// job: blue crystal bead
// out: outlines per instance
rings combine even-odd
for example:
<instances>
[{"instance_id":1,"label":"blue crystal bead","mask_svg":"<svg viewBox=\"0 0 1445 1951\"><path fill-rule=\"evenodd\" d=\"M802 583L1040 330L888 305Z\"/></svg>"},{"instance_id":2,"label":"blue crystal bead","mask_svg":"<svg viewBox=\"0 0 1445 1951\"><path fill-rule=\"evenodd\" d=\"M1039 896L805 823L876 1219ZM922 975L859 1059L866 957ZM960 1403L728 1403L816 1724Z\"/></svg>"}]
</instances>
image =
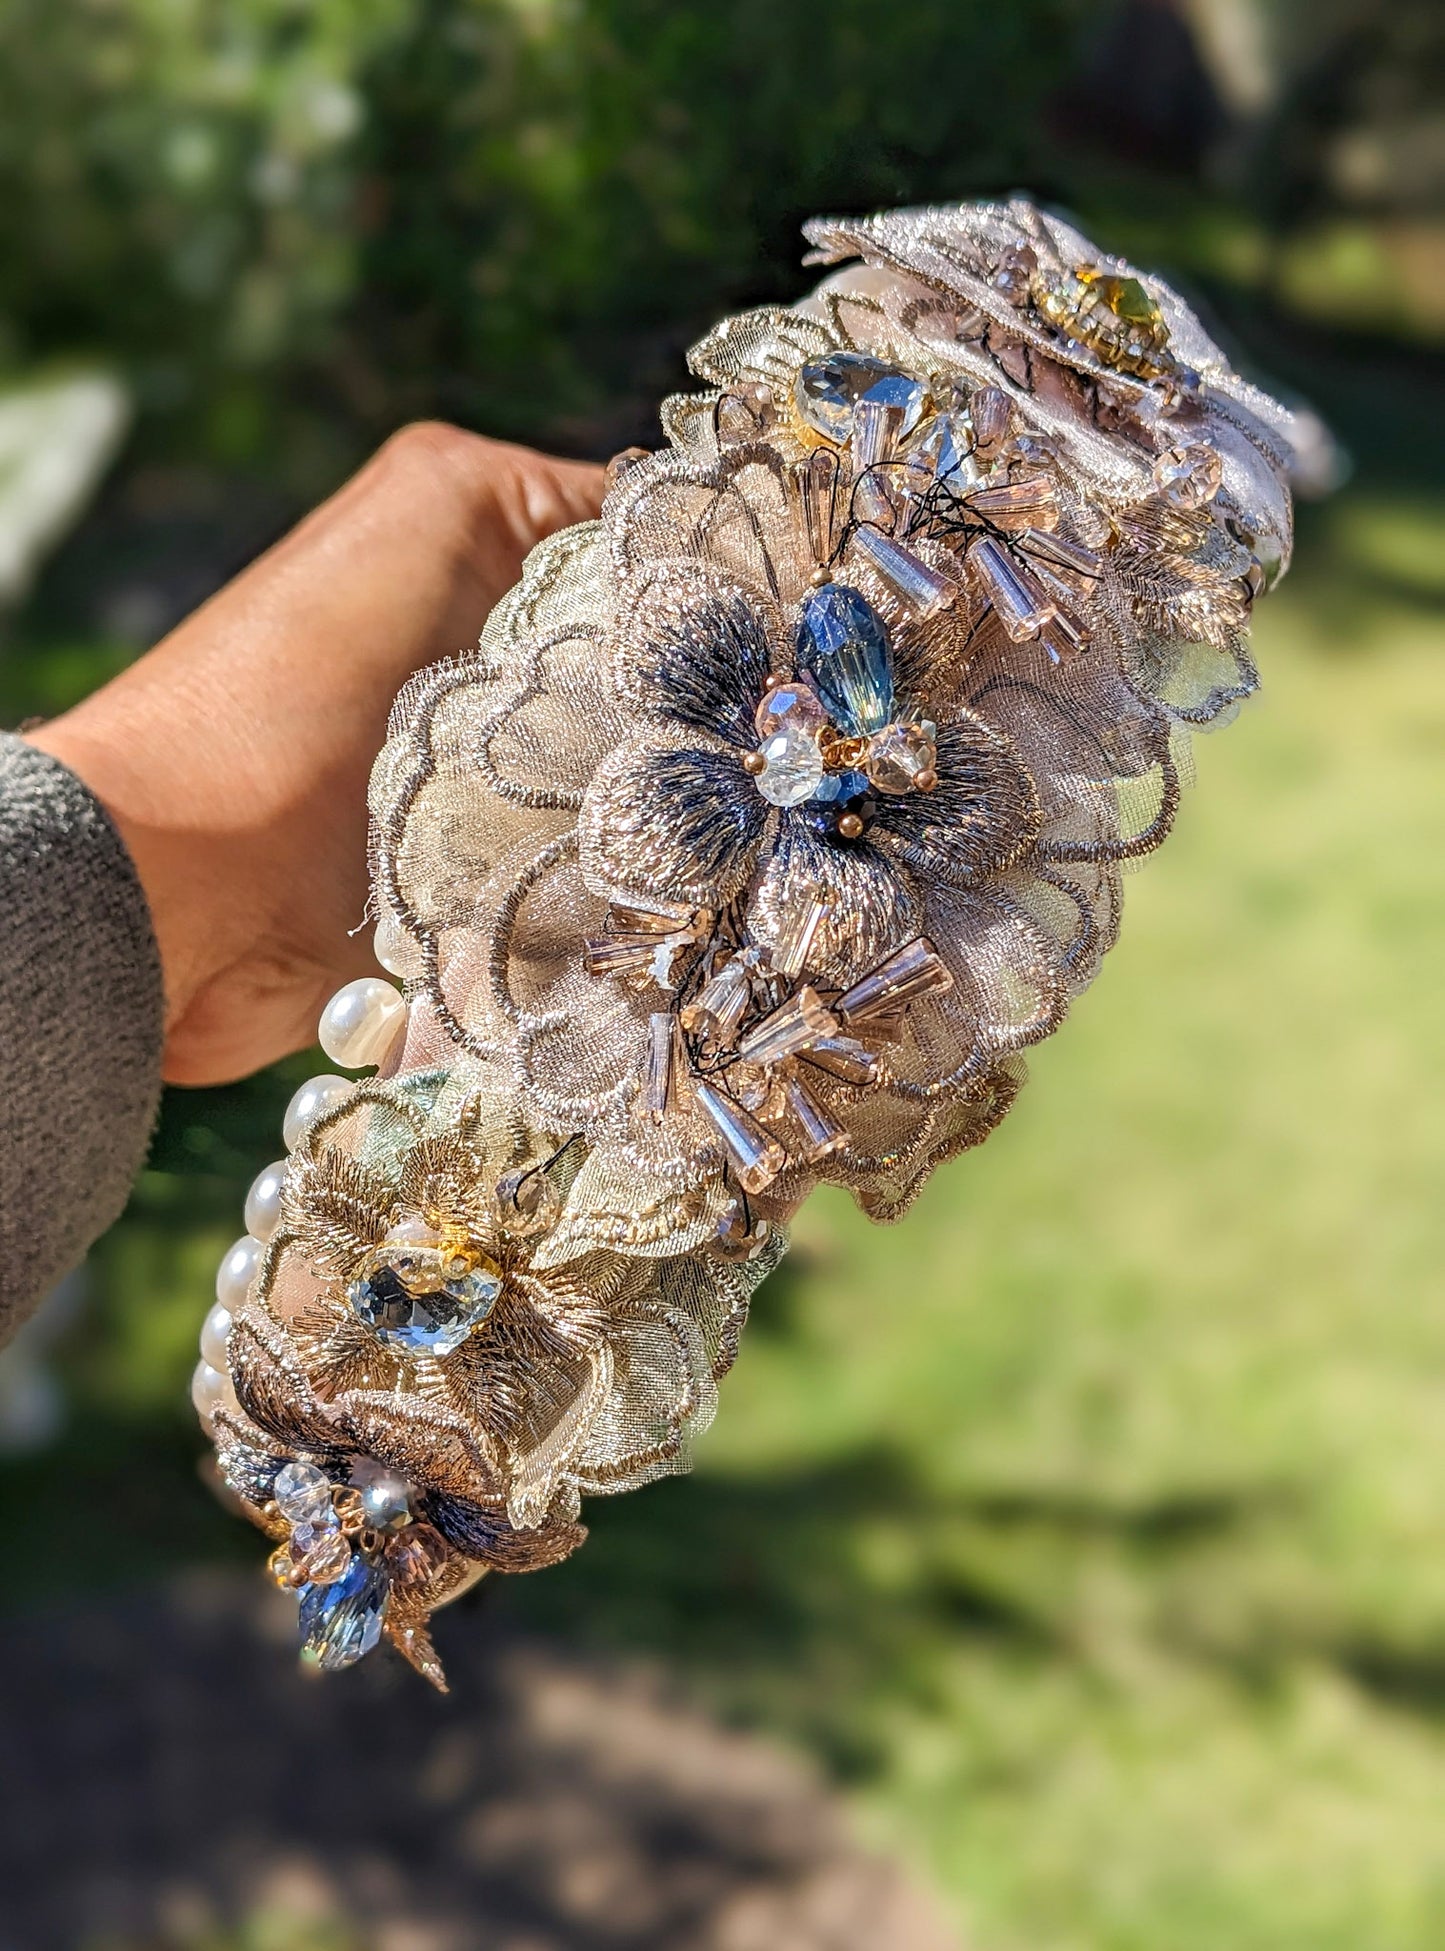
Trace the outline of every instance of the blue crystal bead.
<instances>
[{"instance_id":1,"label":"blue crystal bead","mask_svg":"<svg viewBox=\"0 0 1445 1951\"><path fill-rule=\"evenodd\" d=\"M327 1672L353 1665L376 1646L380 1635L390 1585L383 1571L357 1556L342 1577L332 1584L301 1587L299 1616L303 1655Z\"/></svg>"},{"instance_id":2,"label":"blue crystal bead","mask_svg":"<svg viewBox=\"0 0 1445 1951\"><path fill-rule=\"evenodd\" d=\"M795 383L795 399L799 413L810 426L841 446L851 435L856 405L864 398L898 408L902 417L898 432L904 436L919 422L928 392L922 381L869 354L841 351L803 366Z\"/></svg>"},{"instance_id":3,"label":"blue crystal bead","mask_svg":"<svg viewBox=\"0 0 1445 1951\"><path fill-rule=\"evenodd\" d=\"M493 1270L483 1265L447 1278L440 1254L426 1248L405 1248L376 1262L348 1288L348 1300L354 1314L384 1342L415 1352L444 1356L453 1352L490 1313L502 1289L501 1277Z\"/></svg>"},{"instance_id":4,"label":"blue crystal bead","mask_svg":"<svg viewBox=\"0 0 1445 1951\"><path fill-rule=\"evenodd\" d=\"M835 809L850 798L868 791L869 783L866 775L859 770L827 774L809 800L810 805L824 806Z\"/></svg>"},{"instance_id":5,"label":"blue crystal bead","mask_svg":"<svg viewBox=\"0 0 1445 1951\"><path fill-rule=\"evenodd\" d=\"M892 662L887 626L862 593L844 584L828 583L809 593L803 601L797 639L797 659L800 670L809 678L839 731L861 737L884 728L893 718L894 706Z\"/></svg>"}]
</instances>

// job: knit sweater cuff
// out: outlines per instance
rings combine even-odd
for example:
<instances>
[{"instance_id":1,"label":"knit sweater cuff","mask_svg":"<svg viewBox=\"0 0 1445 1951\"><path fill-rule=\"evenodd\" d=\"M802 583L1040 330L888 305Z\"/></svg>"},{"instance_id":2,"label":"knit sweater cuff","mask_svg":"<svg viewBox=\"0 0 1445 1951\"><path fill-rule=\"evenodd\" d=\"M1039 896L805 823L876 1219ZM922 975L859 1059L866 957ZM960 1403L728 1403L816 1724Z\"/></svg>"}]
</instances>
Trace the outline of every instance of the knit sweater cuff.
<instances>
[{"instance_id":1,"label":"knit sweater cuff","mask_svg":"<svg viewBox=\"0 0 1445 1951\"><path fill-rule=\"evenodd\" d=\"M160 963L145 896L127 850L106 812L82 783L61 764L13 737L0 734L0 921L7 945L0 966L0 1329L1 1342L120 1213L147 1148L159 1103L164 1011Z\"/></svg>"}]
</instances>

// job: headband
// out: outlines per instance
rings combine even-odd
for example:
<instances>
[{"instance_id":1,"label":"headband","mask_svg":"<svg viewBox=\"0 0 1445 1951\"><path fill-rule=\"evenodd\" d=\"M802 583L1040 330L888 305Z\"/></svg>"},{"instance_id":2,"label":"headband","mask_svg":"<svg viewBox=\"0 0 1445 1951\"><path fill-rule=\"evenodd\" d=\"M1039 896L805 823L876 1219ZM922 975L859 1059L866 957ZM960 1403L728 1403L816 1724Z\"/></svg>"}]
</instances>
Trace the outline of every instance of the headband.
<instances>
[{"instance_id":1,"label":"headband","mask_svg":"<svg viewBox=\"0 0 1445 1951\"><path fill-rule=\"evenodd\" d=\"M1247 642L1253 604L1287 566L1292 537L1289 480L1300 438L1290 413L1238 377L1178 295L1028 204L1016 202L811 222L812 262L838 267L801 303L726 319L690 355L704 389L663 403L664 447L616 456L601 517L542 544L470 653L420 672L400 693L371 783L372 877L381 976L348 985L326 1008L319 1041L342 1071L305 1084L286 1113L287 1159L259 1176L205 1327L193 1394L227 1490L273 1542L272 1576L299 1596L304 1651L324 1668L348 1665L384 1637L441 1686L428 1616L482 1575L555 1564L581 1543L580 1501L683 1469L738 1347L752 1292L785 1251L787 1220L817 1184L843 1184L872 1218L896 1219L939 1164L988 1136L1020 1088L1024 1053L1056 1028L1118 934L1123 868L1161 843L1175 817L1191 731L1225 720L1258 682Z\"/></svg>"}]
</instances>

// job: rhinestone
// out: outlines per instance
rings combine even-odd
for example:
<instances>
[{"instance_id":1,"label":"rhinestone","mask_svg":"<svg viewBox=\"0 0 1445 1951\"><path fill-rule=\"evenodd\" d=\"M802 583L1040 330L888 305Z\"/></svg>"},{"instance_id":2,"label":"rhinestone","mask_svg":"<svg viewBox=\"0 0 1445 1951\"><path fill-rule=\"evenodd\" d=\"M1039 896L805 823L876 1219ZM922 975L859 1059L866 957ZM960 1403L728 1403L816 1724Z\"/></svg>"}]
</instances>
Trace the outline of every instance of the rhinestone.
<instances>
[{"instance_id":1,"label":"rhinestone","mask_svg":"<svg viewBox=\"0 0 1445 1951\"><path fill-rule=\"evenodd\" d=\"M561 1208L561 1196L543 1168L541 1161L511 1169L498 1180L494 1200L498 1219L504 1229L515 1236L532 1237L550 1230Z\"/></svg>"},{"instance_id":2,"label":"rhinestone","mask_svg":"<svg viewBox=\"0 0 1445 1951\"><path fill-rule=\"evenodd\" d=\"M356 1555L341 1578L326 1585L308 1585L302 1589L299 1618L303 1642L303 1656L329 1672L353 1665L378 1643L389 1589L385 1574L362 1558Z\"/></svg>"},{"instance_id":3,"label":"rhinestone","mask_svg":"<svg viewBox=\"0 0 1445 1951\"><path fill-rule=\"evenodd\" d=\"M757 439L766 433L776 418L771 389L761 382L741 382L720 396L716 409L716 425L719 442L723 445L734 445Z\"/></svg>"},{"instance_id":4,"label":"rhinestone","mask_svg":"<svg viewBox=\"0 0 1445 1951\"><path fill-rule=\"evenodd\" d=\"M279 1471L274 1481L272 1495L282 1515L292 1524L328 1527L335 1521L331 1500L331 1484L325 1473L314 1466L298 1462L290 1462Z\"/></svg>"},{"instance_id":5,"label":"rhinestone","mask_svg":"<svg viewBox=\"0 0 1445 1951\"><path fill-rule=\"evenodd\" d=\"M842 351L803 366L794 387L797 409L806 423L841 446L851 435L856 405L864 399L900 410L899 434L907 434L918 423L927 396L922 381L871 355Z\"/></svg>"},{"instance_id":6,"label":"rhinestone","mask_svg":"<svg viewBox=\"0 0 1445 1951\"><path fill-rule=\"evenodd\" d=\"M409 1350L443 1356L454 1352L491 1312L503 1287L500 1272L491 1261L479 1260L457 1272L452 1251L405 1236L407 1229L398 1229L370 1258L366 1270L349 1285L348 1300L355 1315L383 1341Z\"/></svg>"},{"instance_id":7,"label":"rhinestone","mask_svg":"<svg viewBox=\"0 0 1445 1951\"><path fill-rule=\"evenodd\" d=\"M801 726L788 725L763 741L759 749L765 763L756 777L757 790L772 804L785 807L796 805L810 798L822 781L826 768L816 735Z\"/></svg>"},{"instance_id":8,"label":"rhinestone","mask_svg":"<svg viewBox=\"0 0 1445 1951\"><path fill-rule=\"evenodd\" d=\"M765 1248L772 1231L770 1221L760 1218L751 1218L743 1201L733 1198L728 1201L718 1219L713 1248L721 1259L746 1262L757 1258Z\"/></svg>"},{"instance_id":9,"label":"rhinestone","mask_svg":"<svg viewBox=\"0 0 1445 1951\"><path fill-rule=\"evenodd\" d=\"M649 450L639 446L630 446L613 455L607 464L604 477L605 488L609 491L628 473L641 462L649 458Z\"/></svg>"},{"instance_id":10,"label":"rhinestone","mask_svg":"<svg viewBox=\"0 0 1445 1951\"><path fill-rule=\"evenodd\" d=\"M886 625L863 594L847 585L827 582L804 598L796 648L799 665L812 682L834 722L842 731L857 736L881 730L892 718L893 692L891 653Z\"/></svg>"},{"instance_id":11,"label":"rhinestone","mask_svg":"<svg viewBox=\"0 0 1445 1951\"><path fill-rule=\"evenodd\" d=\"M1106 273L1095 267L1087 267L1078 273L1079 280L1121 323L1143 327L1151 336L1163 326L1163 318L1159 307L1139 278Z\"/></svg>"}]
</instances>

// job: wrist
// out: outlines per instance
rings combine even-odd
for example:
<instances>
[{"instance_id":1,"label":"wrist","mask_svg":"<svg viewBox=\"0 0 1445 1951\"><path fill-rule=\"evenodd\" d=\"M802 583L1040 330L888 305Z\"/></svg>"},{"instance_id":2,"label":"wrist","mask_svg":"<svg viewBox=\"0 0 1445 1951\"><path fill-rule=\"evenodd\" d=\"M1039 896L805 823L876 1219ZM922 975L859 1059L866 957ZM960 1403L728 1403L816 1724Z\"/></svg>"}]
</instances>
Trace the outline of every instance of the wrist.
<instances>
[{"instance_id":1,"label":"wrist","mask_svg":"<svg viewBox=\"0 0 1445 1951\"><path fill-rule=\"evenodd\" d=\"M107 812L130 856L148 906L161 964L168 1035L220 968L243 952L238 925L246 909L237 884L245 853L238 845L229 863L223 837L198 829L195 804L168 782L166 766L139 723L104 724L108 706L104 692L66 715L25 735L28 743L60 762L82 782Z\"/></svg>"}]
</instances>

